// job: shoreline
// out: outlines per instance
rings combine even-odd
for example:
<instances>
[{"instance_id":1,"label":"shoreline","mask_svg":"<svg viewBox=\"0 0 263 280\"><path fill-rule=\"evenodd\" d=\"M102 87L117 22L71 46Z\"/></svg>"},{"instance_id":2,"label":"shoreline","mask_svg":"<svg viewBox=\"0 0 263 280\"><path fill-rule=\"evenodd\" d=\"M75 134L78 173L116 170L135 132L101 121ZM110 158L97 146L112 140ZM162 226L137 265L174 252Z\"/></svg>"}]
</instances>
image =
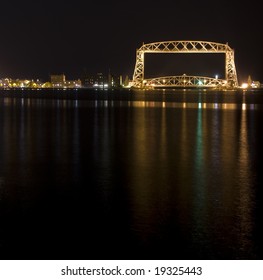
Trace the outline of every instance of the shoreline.
<instances>
[{"instance_id":1,"label":"shoreline","mask_svg":"<svg viewBox=\"0 0 263 280\"><path fill-rule=\"evenodd\" d=\"M152 102L156 101L161 102L211 103L256 104L263 104L263 89L255 89L243 90L241 89L228 91L224 90L177 89L155 90L139 90L123 88L119 89L98 90L86 88L82 88L80 89L9 89L0 90L0 99L5 98L15 98L48 99L79 100L126 101L147 101Z\"/></svg>"}]
</instances>

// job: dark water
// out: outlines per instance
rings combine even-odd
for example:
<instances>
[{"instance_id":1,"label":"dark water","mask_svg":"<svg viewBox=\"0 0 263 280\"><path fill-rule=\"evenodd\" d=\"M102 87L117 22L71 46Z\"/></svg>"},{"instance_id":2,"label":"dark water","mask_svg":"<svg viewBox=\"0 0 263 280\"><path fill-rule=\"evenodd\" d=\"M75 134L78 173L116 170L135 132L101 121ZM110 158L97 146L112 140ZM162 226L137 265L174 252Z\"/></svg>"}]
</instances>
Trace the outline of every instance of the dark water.
<instances>
[{"instance_id":1,"label":"dark water","mask_svg":"<svg viewBox=\"0 0 263 280\"><path fill-rule=\"evenodd\" d=\"M263 217L263 174L262 170L263 156L263 92L209 92L175 91L138 92L116 91L110 92L2 92L0 100L0 259L263 259L262 223Z\"/></svg>"}]
</instances>

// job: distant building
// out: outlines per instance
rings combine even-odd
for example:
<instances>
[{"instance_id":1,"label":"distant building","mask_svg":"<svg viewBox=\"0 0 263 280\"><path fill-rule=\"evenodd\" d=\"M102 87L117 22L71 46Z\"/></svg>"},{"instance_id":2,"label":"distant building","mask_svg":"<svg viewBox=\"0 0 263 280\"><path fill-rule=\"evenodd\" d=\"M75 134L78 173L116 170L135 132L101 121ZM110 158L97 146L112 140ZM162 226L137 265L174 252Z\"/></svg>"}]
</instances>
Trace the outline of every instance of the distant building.
<instances>
[{"instance_id":1,"label":"distant building","mask_svg":"<svg viewBox=\"0 0 263 280\"><path fill-rule=\"evenodd\" d=\"M259 81L253 81L251 85L252 88L260 88L261 86Z\"/></svg>"},{"instance_id":2,"label":"distant building","mask_svg":"<svg viewBox=\"0 0 263 280\"><path fill-rule=\"evenodd\" d=\"M63 74L61 75L51 75L50 78L51 81L43 82L42 81L38 79L34 80L26 79L20 79L4 78L0 78L0 88L52 88L81 88L82 84L80 79L76 80L66 80L65 75Z\"/></svg>"},{"instance_id":3,"label":"distant building","mask_svg":"<svg viewBox=\"0 0 263 280\"><path fill-rule=\"evenodd\" d=\"M126 75L123 85L124 87L128 87L129 85L130 80L129 79L128 75Z\"/></svg>"},{"instance_id":4,"label":"distant building","mask_svg":"<svg viewBox=\"0 0 263 280\"><path fill-rule=\"evenodd\" d=\"M106 76L102 73L98 73L94 75L90 75L86 73L85 73L82 78L82 85L83 87L92 88L103 88L108 87L109 83L109 77Z\"/></svg>"},{"instance_id":5,"label":"distant building","mask_svg":"<svg viewBox=\"0 0 263 280\"><path fill-rule=\"evenodd\" d=\"M80 79L76 80L66 80L64 83L63 87L66 88L80 88L82 84Z\"/></svg>"},{"instance_id":6,"label":"distant building","mask_svg":"<svg viewBox=\"0 0 263 280\"><path fill-rule=\"evenodd\" d=\"M252 83L252 80L250 74L248 77L247 83L248 87L251 87Z\"/></svg>"},{"instance_id":7,"label":"distant building","mask_svg":"<svg viewBox=\"0 0 263 280\"><path fill-rule=\"evenodd\" d=\"M260 82L258 81L253 81L250 75L248 77L248 81L247 82L248 88L259 88L260 86Z\"/></svg>"},{"instance_id":8,"label":"distant building","mask_svg":"<svg viewBox=\"0 0 263 280\"><path fill-rule=\"evenodd\" d=\"M241 86L241 88L245 88L243 89L250 88L260 88L261 86L260 82L258 81L253 81L250 75L249 74L247 82L243 83Z\"/></svg>"},{"instance_id":9,"label":"distant building","mask_svg":"<svg viewBox=\"0 0 263 280\"><path fill-rule=\"evenodd\" d=\"M80 88L82 84L80 79L76 80L66 80L66 78L64 74L60 74L58 75L51 75L50 78L51 82L51 86L54 88Z\"/></svg>"},{"instance_id":10,"label":"distant building","mask_svg":"<svg viewBox=\"0 0 263 280\"><path fill-rule=\"evenodd\" d=\"M20 79L4 78L5 79L0 79L0 88L41 88L42 84L42 83L39 79L35 80L24 79Z\"/></svg>"},{"instance_id":11,"label":"distant building","mask_svg":"<svg viewBox=\"0 0 263 280\"><path fill-rule=\"evenodd\" d=\"M64 74L61 74L57 75L50 75L50 77L51 83L53 87L63 87L65 82L66 82L66 78Z\"/></svg>"}]
</instances>

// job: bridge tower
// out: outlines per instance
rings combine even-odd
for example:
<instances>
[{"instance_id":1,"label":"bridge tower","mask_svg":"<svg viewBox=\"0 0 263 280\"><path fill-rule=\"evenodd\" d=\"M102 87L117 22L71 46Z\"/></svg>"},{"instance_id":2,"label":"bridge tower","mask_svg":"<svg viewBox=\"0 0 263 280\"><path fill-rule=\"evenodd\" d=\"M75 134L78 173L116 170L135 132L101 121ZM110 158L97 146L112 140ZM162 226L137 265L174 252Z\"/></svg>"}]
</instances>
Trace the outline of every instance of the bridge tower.
<instances>
[{"instance_id":1,"label":"bridge tower","mask_svg":"<svg viewBox=\"0 0 263 280\"><path fill-rule=\"evenodd\" d=\"M133 87L140 88L145 87L146 82L144 78L144 57L145 53L225 53L225 80L224 87L234 88L238 86L238 82L235 64L234 59L234 50L229 47L228 44L224 44L212 42L200 41L165 41L163 42L158 42L146 44L143 44L140 48L136 50L136 62L133 77Z\"/></svg>"}]
</instances>

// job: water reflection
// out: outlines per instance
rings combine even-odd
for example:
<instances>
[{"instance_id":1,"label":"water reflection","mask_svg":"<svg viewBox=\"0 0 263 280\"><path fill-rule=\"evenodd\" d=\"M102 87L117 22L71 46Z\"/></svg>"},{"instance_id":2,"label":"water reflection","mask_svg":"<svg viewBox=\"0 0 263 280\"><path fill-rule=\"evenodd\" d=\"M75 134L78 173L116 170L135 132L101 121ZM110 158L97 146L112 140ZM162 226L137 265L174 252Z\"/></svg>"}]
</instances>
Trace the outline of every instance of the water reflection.
<instances>
[{"instance_id":1,"label":"water reflection","mask_svg":"<svg viewBox=\"0 0 263 280\"><path fill-rule=\"evenodd\" d=\"M198 103L198 107L196 123L196 128L195 133L196 135L194 143L193 142L194 147L193 162L194 160L193 181L193 186L192 190L194 199L193 200L192 218L192 223L191 227L192 237L196 244L201 243L201 247L202 245L205 251L206 247L205 240L209 240L206 217L207 215L207 193L206 187L207 181L205 167L205 154L204 156L205 148L205 138L203 125L203 118L200 103Z\"/></svg>"},{"instance_id":2,"label":"water reflection","mask_svg":"<svg viewBox=\"0 0 263 280\"><path fill-rule=\"evenodd\" d=\"M187 258L253 258L259 241L255 239L255 220L252 215L255 208L255 175L260 169L259 163L254 160L256 148L262 144L262 135L254 133L261 127L262 119L259 104L200 102L199 96L196 103L187 102L187 98L181 102L121 100L54 100L0 99L1 108L0 115L0 203L11 223L5 227L6 235L0 234L0 240L5 240L6 252L18 252L20 247L32 252L40 252L33 241L32 232L43 241L42 250L52 250L53 246L58 246L57 254L64 257L66 240L74 249L77 242L89 257L96 253L98 257L106 256L106 250L118 257L129 257L131 251L135 256L150 258ZM88 230L68 225L69 217L79 225L88 224ZM27 226L21 237L17 236L18 229L24 222ZM75 248L76 257L84 257Z\"/></svg>"},{"instance_id":3,"label":"water reflection","mask_svg":"<svg viewBox=\"0 0 263 280\"><path fill-rule=\"evenodd\" d=\"M240 188L238 200L239 200L238 207L238 227L240 236L239 245L244 255L249 250L255 253L255 250L252 239L253 226L254 222L253 214L254 202L255 201L253 185L253 174L251 168L252 163L251 159L250 146L248 142L248 138L251 133L248 129L248 118L246 110L242 106L241 122L239 134L239 139L237 163L237 181Z\"/></svg>"},{"instance_id":4,"label":"water reflection","mask_svg":"<svg viewBox=\"0 0 263 280\"><path fill-rule=\"evenodd\" d=\"M207 103L201 102L197 103L177 102L158 102L138 101L133 101L128 103L122 102L119 103L120 106L144 107L152 107L159 108L157 107L168 108L181 108L202 109L223 109L227 110L240 109L244 110L248 109L249 110L262 109L263 107L261 104L249 104L241 103L243 104L219 103Z\"/></svg>"},{"instance_id":5,"label":"water reflection","mask_svg":"<svg viewBox=\"0 0 263 280\"><path fill-rule=\"evenodd\" d=\"M250 103L246 103L246 99L243 95L242 103L235 103L213 102L205 102L206 100L205 96L199 95L197 100L192 102L186 101L188 97L184 93L183 98L183 102L164 101L145 101L123 100L81 100L53 99L49 100L43 99L34 99L26 98L16 99L7 97L2 99L2 103L9 106L16 106L17 102L21 107L39 106L37 107L46 106L53 106L66 108L91 107L130 107L165 108L190 108L194 109L198 108L203 109L220 109L231 110L235 109L250 110L263 109L263 104ZM214 97L214 102L216 99Z\"/></svg>"}]
</instances>

